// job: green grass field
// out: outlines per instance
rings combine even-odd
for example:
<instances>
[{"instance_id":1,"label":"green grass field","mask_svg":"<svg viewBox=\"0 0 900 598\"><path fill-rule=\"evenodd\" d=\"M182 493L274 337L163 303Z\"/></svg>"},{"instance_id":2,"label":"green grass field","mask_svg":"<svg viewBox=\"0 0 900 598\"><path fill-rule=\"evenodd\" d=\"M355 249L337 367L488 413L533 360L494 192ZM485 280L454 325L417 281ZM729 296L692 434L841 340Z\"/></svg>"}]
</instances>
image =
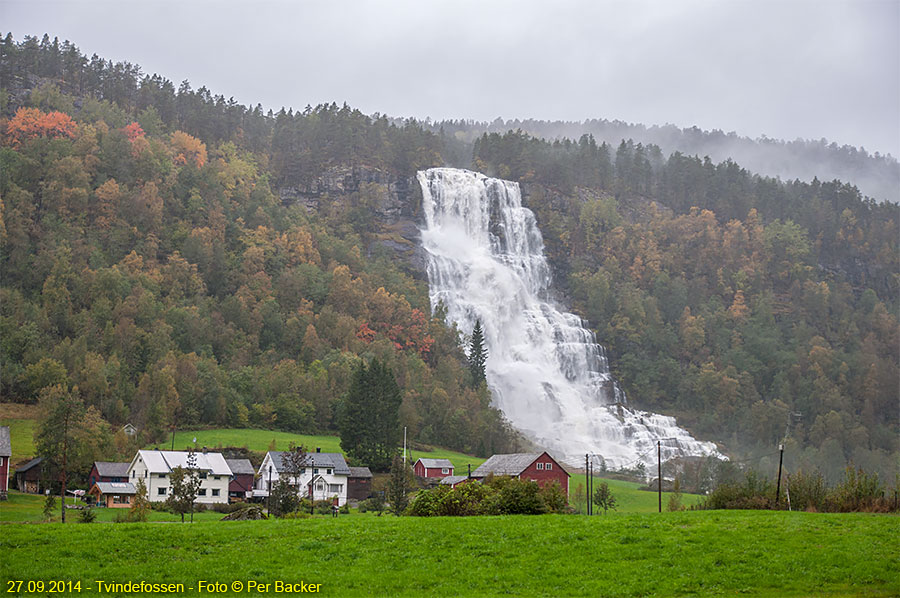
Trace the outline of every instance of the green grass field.
<instances>
[{"instance_id":1,"label":"green grass field","mask_svg":"<svg viewBox=\"0 0 900 598\"><path fill-rule=\"evenodd\" d=\"M244 584L242 594L228 591L217 595L261 595L246 591L248 581L321 583L320 594L330 596L784 596L895 596L900 594L900 554L895 543L900 534L900 517L877 515L731 511L612 515L603 517L563 516L440 518L350 517L252 522L204 522L188 525L155 523L111 525L6 525L0 535L3 589L9 580L82 581L82 596L98 595L96 580L185 584L184 596L199 596L199 580Z\"/></svg>"},{"instance_id":2,"label":"green grass field","mask_svg":"<svg viewBox=\"0 0 900 598\"><path fill-rule=\"evenodd\" d=\"M35 456L35 451L33 437L35 420L31 419L0 419L0 425L5 426L9 426L12 454L10 458L10 463L14 466Z\"/></svg>"},{"instance_id":3,"label":"green grass field","mask_svg":"<svg viewBox=\"0 0 900 598\"><path fill-rule=\"evenodd\" d=\"M41 495L26 494L11 490L8 494L8 500L0 503L0 523L32 523L44 521L43 514L43 508L45 497ZM129 510L112 508L97 508L93 510L96 515L96 523L114 522L118 516L123 516ZM180 521L180 515L175 515L167 512L151 511L148 519L155 522L174 521ZM195 521L217 521L223 518L222 513L210 512L194 513ZM67 523L78 522L80 511L75 509L69 509L67 513ZM51 522L61 522L59 498L57 497L56 507ZM71 497L67 499L67 504L73 505L81 503Z\"/></svg>"},{"instance_id":4,"label":"green grass field","mask_svg":"<svg viewBox=\"0 0 900 598\"><path fill-rule=\"evenodd\" d=\"M324 452L343 452L340 447L340 438L336 436L312 435L302 435L285 432L254 429L214 429L210 430L177 431L175 435L175 450L183 450L189 447L245 447L251 450L264 452L270 449L274 440L275 450L288 450L290 443L303 444L309 451L319 447ZM471 464L474 471L486 459L438 448L428 452L415 450L409 451L412 462L421 457L428 458L447 458L452 462L460 475L466 473L467 464ZM146 447L166 450L171 448L171 436L166 442Z\"/></svg>"}]
</instances>

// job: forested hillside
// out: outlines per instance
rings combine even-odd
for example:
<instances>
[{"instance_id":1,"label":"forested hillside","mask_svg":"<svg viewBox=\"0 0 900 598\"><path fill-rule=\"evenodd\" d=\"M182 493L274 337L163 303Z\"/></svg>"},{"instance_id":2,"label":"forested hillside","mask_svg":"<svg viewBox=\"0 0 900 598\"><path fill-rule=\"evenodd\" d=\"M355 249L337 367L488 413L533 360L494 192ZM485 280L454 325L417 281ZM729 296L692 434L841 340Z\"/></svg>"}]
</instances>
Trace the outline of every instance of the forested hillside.
<instances>
[{"instance_id":1,"label":"forested hillside","mask_svg":"<svg viewBox=\"0 0 900 598\"><path fill-rule=\"evenodd\" d=\"M786 462L836 474L849 462L886 472L895 470L898 457L898 290L898 205L866 200L852 184L815 181L786 183L752 174L730 160L720 163L629 141L611 146L588 137L550 142L519 132L483 135L471 146L449 133L332 104L274 113L142 73L139 66L84 57L72 43L7 36L0 44L0 269L0 391L6 401L33 402L57 384L76 390L93 409L96 430L107 435L127 421L141 428L140 442L157 442L174 426L250 426L319 433L336 431L336 416L358 360L377 356L393 370L403 393L401 420L416 441L482 454L513 449L516 439L490 405L488 390L471 379L455 328L430 315L426 285L413 256L419 197L412 179L419 168L452 163L521 182L527 204L536 212L560 292L594 327L633 406L674 414L699 437L718 441L734 455L770 454L791 424Z\"/></svg>"},{"instance_id":2,"label":"forested hillside","mask_svg":"<svg viewBox=\"0 0 900 598\"><path fill-rule=\"evenodd\" d=\"M790 466L818 467L834 478L848 462L886 472L895 472L898 455L898 295L900 206L863 199L855 187L838 182L787 183L752 175L731 161L719 164L675 153L666 160L658 148L624 141L615 149L585 136L578 142L547 142L519 133L485 135L476 142L476 168L522 181L527 203L536 212L560 290L564 290L610 350L612 371L638 406L675 414L697 434L722 440L730 449L755 454L772 453L791 424L787 455Z\"/></svg>"},{"instance_id":3,"label":"forested hillside","mask_svg":"<svg viewBox=\"0 0 900 598\"><path fill-rule=\"evenodd\" d=\"M437 138L413 123L401 127L333 105L267 115L183 84L178 88L158 76L143 76L137 66L84 58L72 44L29 38L19 45L8 35L2 45L0 192L2 196L0 330L3 400L34 402L56 384L71 388L91 407L96 430L102 437L129 421L141 430L137 443L160 442L172 427L214 426L261 427L312 433L334 433L341 401L359 359L376 356L392 369L404 394L400 417L414 440L484 454L508 448L512 437L483 385L472 384L455 329L430 316L426 287L373 241L391 237L390 222L381 222L372 210L389 192L376 181L336 198L320 193L315 211L300 203L283 203L275 193L276 185L311 186L334 166L355 165L377 172L414 174L416 168L440 163ZM126 438L118 436L119 450L126 455Z\"/></svg>"}]
</instances>

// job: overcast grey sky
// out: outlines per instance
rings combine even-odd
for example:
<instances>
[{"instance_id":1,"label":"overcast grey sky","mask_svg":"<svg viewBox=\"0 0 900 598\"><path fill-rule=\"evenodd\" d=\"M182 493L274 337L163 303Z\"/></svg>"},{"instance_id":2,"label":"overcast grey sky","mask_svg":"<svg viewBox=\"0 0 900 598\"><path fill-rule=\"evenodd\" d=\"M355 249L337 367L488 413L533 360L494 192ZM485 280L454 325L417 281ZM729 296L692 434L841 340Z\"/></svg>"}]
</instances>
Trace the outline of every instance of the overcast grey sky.
<instances>
[{"instance_id":1,"label":"overcast grey sky","mask_svg":"<svg viewBox=\"0 0 900 598\"><path fill-rule=\"evenodd\" d=\"M344 100L366 112L402 116L491 120L497 117L579 120L597 118L720 129L754 137L826 139L900 157L900 0L785 0L537 1L525 0L293 1L289 2L201 0L18 1L0 0L0 24L17 39L45 33L75 42L83 52L140 64L147 73L157 72L178 84L184 79L242 102L275 108Z\"/></svg>"}]
</instances>

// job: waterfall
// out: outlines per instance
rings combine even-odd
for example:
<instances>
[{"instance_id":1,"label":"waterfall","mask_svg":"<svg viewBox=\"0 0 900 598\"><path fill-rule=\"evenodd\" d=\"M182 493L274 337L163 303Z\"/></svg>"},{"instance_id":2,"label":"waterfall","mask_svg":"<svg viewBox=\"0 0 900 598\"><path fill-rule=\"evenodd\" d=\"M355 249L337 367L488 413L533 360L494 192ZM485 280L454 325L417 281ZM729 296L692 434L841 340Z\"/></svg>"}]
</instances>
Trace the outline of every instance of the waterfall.
<instances>
[{"instance_id":1,"label":"waterfall","mask_svg":"<svg viewBox=\"0 0 900 598\"><path fill-rule=\"evenodd\" d=\"M459 169L436 168L418 172L425 219L422 242L428 256L427 271L432 309L443 302L449 321L455 321L462 332L470 334L477 319L481 321L488 356L485 368L494 403L514 426L539 445L570 464L582 464L586 453L602 456L609 467L633 466L639 461L655 465L657 440L661 440L663 459L688 455L702 456L718 454L713 443L696 441L670 417L628 408L624 395L610 375L606 354L581 318L561 310L550 297L551 271L543 253L543 240L532 211L522 206L518 184Z\"/></svg>"}]
</instances>

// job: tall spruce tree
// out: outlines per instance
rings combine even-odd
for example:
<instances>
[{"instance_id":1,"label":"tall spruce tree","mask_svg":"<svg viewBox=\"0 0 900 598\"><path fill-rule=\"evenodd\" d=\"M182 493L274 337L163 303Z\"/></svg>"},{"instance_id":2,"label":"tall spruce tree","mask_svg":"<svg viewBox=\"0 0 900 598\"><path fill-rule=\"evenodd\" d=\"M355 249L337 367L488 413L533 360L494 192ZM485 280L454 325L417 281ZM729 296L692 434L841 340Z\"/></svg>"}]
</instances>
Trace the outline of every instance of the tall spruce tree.
<instances>
[{"instance_id":1,"label":"tall spruce tree","mask_svg":"<svg viewBox=\"0 0 900 598\"><path fill-rule=\"evenodd\" d=\"M399 409L402 399L400 390L392 371L385 365L375 358L368 367L364 362L356 369L340 416L339 423L342 449L353 459L368 466L377 471L386 471L390 468L392 456L396 453L399 441Z\"/></svg>"},{"instance_id":2,"label":"tall spruce tree","mask_svg":"<svg viewBox=\"0 0 900 598\"><path fill-rule=\"evenodd\" d=\"M485 381L485 364L487 357L487 351L484 345L483 331L481 325L480 320L476 320L469 346L468 362L474 386L478 386Z\"/></svg>"}]
</instances>

